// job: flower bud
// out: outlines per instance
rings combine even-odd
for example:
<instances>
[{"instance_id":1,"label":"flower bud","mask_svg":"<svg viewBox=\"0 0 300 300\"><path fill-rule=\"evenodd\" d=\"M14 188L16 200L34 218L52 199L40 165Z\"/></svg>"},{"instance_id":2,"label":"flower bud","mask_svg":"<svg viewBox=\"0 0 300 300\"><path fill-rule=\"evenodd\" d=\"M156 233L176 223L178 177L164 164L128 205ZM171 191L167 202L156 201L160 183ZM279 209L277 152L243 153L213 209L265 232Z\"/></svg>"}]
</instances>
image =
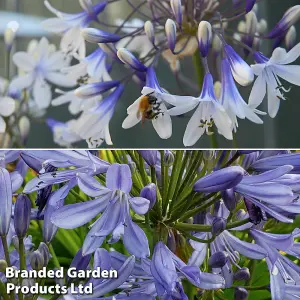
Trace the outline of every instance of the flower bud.
<instances>
[{"instance_id":1,"label":"flower bud","mask_svg":"<svg viewBox=\"0 0 300 300\"><path fill-rule=\"evenodd\" d=\"M211 232L213 236L217 236L221 234L226 228L226 225L227 223L225 219L220 217L216 217L212 222L212 227Z\"/></svg>"},{"instance_id":2,"label":"flower bud","mask_svg":"<svg viewBox=\"0 0 300 300\"><path fill-rule=\"evenodd\" d=\"M265 34L267 30L268 26L268 24L266 20L265 19L261 19L258 24L258 28L257 28L259 33L261 34Z\"/></svg>"},{"instance_id":3,"label":"flower bud","mask_svg":"<svg viewBox=\"0 0 300 300\"><path fill-rule=\"evenodd\" d=\"M19 23L15 21L12 21L8 23L6 28L4 32L4 40L7 50L10 51L12 47L14 41L18 30L19 28Z\"/></svg>"},{"instance_id":4,"label":"flower bud","mask_svg":"<svg viewBox=\"0 0 300 300\"><path fill-rule=\"evenodd\" d=\"M92 43L114 43L119 41L120 40L120 36L100 30L101 29L91 28L85 28L81 30L81 33L84 39L89 42Z\"/></svg>"},{"instance_id":5,"label":"flower bud","mask_svg":"<svg viewBox=\"0 0 300 300\"><path fill-rule=\"evenodd\" d=\"M19 240L17 236L16 235L12 237L12 243L14 247L18 252L19 250Z\"/></svg>"},{"instance_id":6,"label":"flower bud","mask_svg":"<svg viewBox=\"0 0 300 300\"><path fill-rule=\"evenodd\" d=\"M174 253L176 252L176 241L173 231L170 230L168 233L167 244L168 248Z\"/></svg>"},{"instance_id":7,"label":"flower bud","mask_svg":"<svg viewBox=\"0 0 300 300\"><path fill-rule=\"evenodd\" d=\"M172 53L174 53L176 45L177 33L176 25L174 21L172 19L168 19L165 24L165 30L168 43L169 49L170 49Z\"/></svg>"},{"instance_id":8,"label":"flower bud","mask_svg":"<svg viewBox=\"0 0 300 300\"><path fill-rule=\"evenodd\" d=\"M296 44L297 40L297 34L295 26L291 26L287 33L285 37L285 44L288 51L292 49Z\"/></svg>"},{"instance_id":9,"label":"flower bud","mask_svg":"<svg viewBox=\"0 0 300 300\"><path fill-rule=\"evenodd\" d=\"M112 80L112 81L99 82L95 83L87 84L80 87L75 90L74 94L79 97L82 98L88 98L92 97L97 96L112 89L116 87L120 84L120 82L116 80Z\"/></svg>"},{"instance_id":10,"label":"flower bud","mask_svg":"<svg viewBox=\"0 0 300 300\"><path fill-rule=\"evenodd\" d=\"M164 160L164 165L168 166L168 167L173 165L174 161L174 156L172 152L168 150L165 150L164 153L163 162Z\"/></svg>"},{"instance_id":11,"label":"flower bud","mask_svg":"<svg viewBox=\"0 0 300 300\"><path fill-rule=\"evenodd\" d=\"M180 27L181 27L182 21L182 9L181 0L171 0L170 2L172 10L176 20Z\"/></svg>"},{"instance_id":12,"label":"flower bud","mask_svg":"<svg viewBox=\"0 0 300 300\"><path fill-rule=\"evenodd\" d=\"M155 166L157 162L158 155L158 151L156 150L139 150L138 152L143 158L149 166Z\"/></svg>"},{"instance_id":13,"label":"flower bud","mask_svg":"<svg viewBox=\"0 0 300 300\"><path fill-rule=\"evenodd\" d=\"M28 117L26 116L22 116L19 121L19 129L21 136L23 140L26 140L30 131L30 121Z\"/></svg>"},{"instance_id":14,"label":"flower bud","mask_svg":"<svg viewBox=\"0 0 300 300\"><path fill-rule=\"evenodd\" d=\"M209 258L208 263L212 268L221 268L228 262L229 258L229 256L227 252L225 251L219 251L217 252L216 252Z\"/></svg>"},{"instance_id":15,"label":"flower bud","mask_svg":"<svg viewBox=\"0 0 300 300\"><path fill-rule=\"evenodd\" d=\"M234 280L239 280L237 281L245 280L249 280L250 278L250 273L248 268L246 267L244 267L240 269L234 274Z\"/></svg>"},{"instance_id":16,"label":"flower bud","mask_svg":"<svg viewBox=\"0 0 300 300\"><path fill-rule=\"evenodd\" d=\"M0 168L0 188L1 192L0 201L0 236L6 236L9 230L10 226L11 217L12 209L12 185L10 176L8 171L4 168Z\"/></svg>"},{"instance_id":17,"label":"flower bud","mask_svg":"<svg viewBox=\"0 0 300 300\"><path fill-rule=\"evenodd\" d=\"M146 34L146 35L151 43L154 45L155 43L155 36L154 27L152 22L148 20L148 21L145 22L144 26L144 30Z\"/></svg>"},{"instance_id":18,"label":"flower bud","mask_svg":"<svg viewBox=\"0 0 300 300\"><path fill-rule=\"evenodd\" d=\"M244 288L240 287L236 287L234 293L234 300L246 300L248 297L248 291Z\"/></svg>"},{"instance_id":19,"label":"flower bud","mask_svg":"<svg viewBox=\"0 0 300 300\"><path fill-rule=\"evenodd\" d=\"M142 197L148 199L150 202L149 209L150 209L155 205L156 201L157 193L156 189L156 185L154 183L150 183L142 189L140 193L140 197Z\"/></svg>"},{"instance_id":20,"label":"flower bud","mask_svg":"<svg viewBox=\"0 0 300 300\"><path fill-rule=\"evenodd\" d=\"M38 250L41 254L43 258L44 261L44 265L42 266L46 267L48 264L50 258L50 254L48 246L43 242L41 242L38 248Z\"/></svg>"},{"instance_id":21,"label":"flower bud","mask_svg":"<svg viewBox=\"0 0 300 300\"><path fill-rule=\"evenodd\" d=\"M246 0L246 13L249 13L253 8L256 3L256 0Z\"/></svg>"},{"instance_id":22,"label":"flower bud","mask_svg":"<svg viewBox=\"0 0 300 300\"><path fill-rule=\"evenodd\" d=\"M16 233L19 238L24 238L28 229L30 221L31 211L31 202L27 196L23 194L19 194L16 201L15 205L14 214L14 225Z\"/></svg>"},{"instance_id":23,"label":"flower bud","mask_svg":"<svg viewBox=\"0 0 300 300\"><path fill-rule=\"evenodd\" d=\"M41 270L44 266L44 259L42 254L37 250L31 254L30 261L30 263L31 267L35 270Z\"/></svg>"},{"instance_id":24,"label":"flower bud","mask_svg":"<svg viewBox=\"0 0 300 300\"><path fill-rule=\"evenodd\" d=\"M204 192L208 193L221 191L235 187L239 183L240 183L243 177L244 173L244 169L238 166L232 166L215 171L210 174L203 177L197 181L194 185L194 191L199 192Z\"/></svg>"},{"instance_id":25,"label":"flower bud","mask_svg":"<svg viewBox=\"0 0 300 300\"><path fill-rule=\"evenodd\" d=\"M0 272L5 273L5 271L8 266L6 261L4 260L0 260Z\"/></svg>"},{"instance_id":26,"label":"flower bud","mask_svg":"<svg viewBox=\"0 0 300 300\"><path fill-rule=\"evenodd\" d=\"M203 57L207 57L209 51L212 44L213 33L212 32L212 27L210 23L206 21L202 21L199 23L198 30L198 40L200 52L202 56Z\"/></svg>"},{"instance_id":27,"label":"flower bud","mask_svg":"<svg viewBox=\"0 0 300 300\"><path fill-rule=\"evenodd\" d=\"M234 211L236 207L237 201L233 189L228 189L221 192L221 193L223 201L226 207L229 211Z\"/></svg>"},{"instance_id":28,"label":"flower bud","mask_svg":"<svg viewBox=\"0 0 300 300\"><path fill-rule=\"evenodd\" d=\"M287 10L283 17L277 24L274 28L269 34L268 37L272 39L275 38L280 37L293 25L300 19L300 5L296 5Z\"/></svg>"},{"instance_id":29,"label":"flower bud","mask_svg":"<svg viewBox=\"0 0 300 300\"><path fill-rule=\"evenodd\" d=\"M124 48L120 48L117 52L117 55L120 60L125 64L126 64L132 68L133 69L138 71L145 72L147 71L147 67L140 62L131 52Z\"/></svg>"}]
</instances>

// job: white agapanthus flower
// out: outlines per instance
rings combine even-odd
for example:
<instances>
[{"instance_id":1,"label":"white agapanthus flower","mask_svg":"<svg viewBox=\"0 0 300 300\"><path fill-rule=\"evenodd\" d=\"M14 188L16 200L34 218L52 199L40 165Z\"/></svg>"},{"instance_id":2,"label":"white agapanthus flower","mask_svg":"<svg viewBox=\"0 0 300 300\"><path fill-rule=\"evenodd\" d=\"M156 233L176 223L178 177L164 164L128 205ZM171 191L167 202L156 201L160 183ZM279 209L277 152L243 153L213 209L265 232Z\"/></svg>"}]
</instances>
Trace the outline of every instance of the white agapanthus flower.
<instances>
[{"instance_id":1,"label":"white agapanthus flower","mask_svg":"<svg viewBox=\"0 0 300 300\"><path fill-rule=\"evenodd\" d=\"M86 51L85 40L81 34L81 30L89 25L93 21L98 21L98 14L103 11L107 3L104 1L94 5L91 0L79 0L79 3L83 10L82 12L76 14L72 14L64 13L56 9L51 5L49 1L45 0L44 2L46 7L54 14L58 17L45 20L42 24L42 27L48 31L62 35L60 47L62 51L66 54L75 55L76 57L83 58L86 56Z\"/></svg>"},{"instance_id":2,"label":"white agapanthus flower","mask_svg":"<svg viewBox=\"0 0 300 300\"><path fill-rule=\"evenodd\" d=\"M0 77L0 133L4 133L6 130L6 123L3 117L7 117L11 116L14 112L16 107L16 103L15 100L8 96L6 94L8 86L8 82L4 78Z\"/></svg>"},{"instance_id":3,"label":"white agapanthus flower","mask_svg":"<svg viewBox=\"0 0 300 300\"><path fill-rule=\"evenodd\" d=\"M130 128L136 125L140 122L144 122L147 118L151 120L154 128L159 136L163 139L167 139L171 137L172 133L172 122L166 106L163 100L163 94L156 90L148 87L144 87L142 91L142 96L137 99L134 103L127 108L127 112L128 116L126 118L123 122L122 127L126 129ZM147 112L144 106L143 102L148 100L144 100L147 95L151 95L157 99L155 103L153 103ZM144 115L149 112L149 114L147 117Z\"/></svg>"},{"instance_id":4,"label":"white agapanthus flower","mask_svg":"<svg viewBox=\"0 0 300 300\"><path fill-rule=\"evenodd\" d=\"M63 87L72 87L76 85L76 81L66 76L65 74L61 73L61 69L69 65L69 60L59 51L55 51L55 48L49 43L47 39L43 37L38 44L34 45L32 44L29 48L28 52L17 52L13 57L14 62L19 69L20 75L12 81L12 85L20 90L25 89L32 89L32 96L39 108L47 108L51 102L52 96L51 86L47 82Z\"/></svg>"},{"instance_id":5,"label":"white agapanthus flower","mask_svg":"<svg viewBox=\"0 0 300 300\"><path fill-rule=\"evenodd\" d=\"M271 58L269 59L261 53L255 53L255 59L257 64L251 66L255 75L258 76L254 84L249 100L249 105L252 107L256 107L261 104L267 93L268 96L268 109L269 115L273 118L277 115L281 101L286 99L284 93L289 92L289 89L285 89L280 81L279 77L292 84L300 86L300 66L294 65L289 65L297 60L300 55L300 42L288 52L282 48L276 48L273 53Z\"/></svg>"},{"instance_id":6,"label":"white agapanthus flower","mask_svg":"<svg viewBox=\"0 0 300 300\"><path fill-rule=\"evenodd\" d=\"M205 75L203 87L201 95L197 98L193 98L191 97L190 101L186 101L186 104L181 104L173 108L168 111L170 115L180 115L190 111L197 107L197 108L190 120L185 131L183 142L185 146L193 146L199 139L203 134L212 135L213 133L212 128L215 123L219 134L223 135L226 139L233 140L232 129L232 122L230 118L223 107L218 101L214 92L214 88L212 75L209 73Z\"/></svg>"}]
</instances>

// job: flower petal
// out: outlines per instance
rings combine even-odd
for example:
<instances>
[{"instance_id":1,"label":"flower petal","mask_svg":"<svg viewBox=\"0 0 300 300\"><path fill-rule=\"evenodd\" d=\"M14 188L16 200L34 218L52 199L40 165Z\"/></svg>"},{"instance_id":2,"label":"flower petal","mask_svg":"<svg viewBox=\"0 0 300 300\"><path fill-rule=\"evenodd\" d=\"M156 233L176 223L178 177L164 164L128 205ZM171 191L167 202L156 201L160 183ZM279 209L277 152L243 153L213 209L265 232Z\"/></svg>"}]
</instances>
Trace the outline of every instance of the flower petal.
<instances>
[{"instance_id":1,"label":"flower petal","mask_svg":"<svg viewBox=\"0 0 300 300\"><path fill-rule=\"evenodd\" d=\"M130 205L133 210L138 214L144 215L149 209L150 201L148 199L141 197L136 197L129 199Z\"/></svg>"},{"instance_id":2,"label":"flower petal","mask_svg":"<svg viewBox=\"0 0 300 300\"><path fill-rule=\"evenodd\" d=\"M120 190L124 192L124 193L128 193L131 191L132 185L132 178L131 171L128 165L122 164L112 164L108 169L106 175L106 184L109 189L114 190Z\"/></svg>"}]
</instances>

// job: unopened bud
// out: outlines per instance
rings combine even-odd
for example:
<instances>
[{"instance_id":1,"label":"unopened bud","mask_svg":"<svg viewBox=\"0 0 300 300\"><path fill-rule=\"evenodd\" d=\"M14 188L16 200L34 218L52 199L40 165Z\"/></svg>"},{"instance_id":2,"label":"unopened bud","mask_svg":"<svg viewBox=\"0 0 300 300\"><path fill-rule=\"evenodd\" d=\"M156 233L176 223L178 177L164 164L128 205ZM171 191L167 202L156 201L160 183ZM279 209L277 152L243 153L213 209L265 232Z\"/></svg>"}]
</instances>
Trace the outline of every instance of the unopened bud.
<instances>
[{"instance_id":1,"label":"unopened bud","mask_svg":"<svg viewBox=\"0 0 300 300\"><path fill-rule=\"evenodd\" d=\"M165 31L168 43L169 48L173 54L175 49L177 36L177 31L175 22L171 19L168 19L166 22L165 27Z\"/></svg>"},{"instance_id":2,"label":"unopened bud","mask_svg":"<svg viewBox=\"0 0 300 300\"><path fill-rule=\"evenodd\" d=\"M7 50L9 50L10 51L16 36L17 32L19 28L19 23L15 21L12 21L8 23L4 33L4 39Z\"/></svg>"},{"instance_id":3,"label":"unopened bud","mask_svg":"<svg viewBox=\"0 0 300 300\"><path fill-rule=\"evenodd\" d=\"M24 238L28 229L30 221L31 211L31 202L28 197L24 194L19 194L16 201L15 205L14 214L14 224L16 233L19 238Z\"/></svg>"},{"instance_id":4,"label":"unopened bud","mask_svg":"<svg viewBox=\"0 0 300 300\"><path fill-rule=\"evenodd\" d=\"M154 46L155 42L155 36L154 27L152 22L148 20L148 21L145 22L144 26L144 30L146 34L146 35L150 41Z\"/></svg>"},{"instance_id":5,"label":"unopened bud","mask_svg":"<svg viewBox=\"0 0 300 300\"><path fill-rule=\"evenodd\" d=\"M234 280L239 280L237 281L245 280L249 280L250 278L250 273L248 268L246 267L244 267L240 269L234 274Z\"/></svg>"},{"instance_id":6,"label":"unopened bud","mask_svg":"<svg viewBox=\"0 0 300 300\"><path fill-rule=\"evenodd\" d=\"M30 261L31 267L35 270L41 270L44 266L44 259L42 254L37 250L31 254Z\"/></svg>"},{"instance_id":7,"label":"unopened bud","mask_svg":"<svg viewBox=\"0 0 300 300\"><path fill-rule=\"evenodd\" d=\"M157 162L158 155L158 151L156 150L140 150L139 153L143 158L149 166L155 166Z\"/></svg>"},{"instance_id":8,"label":"unopened bud","mask_svg":"<svg viewBox=\"0 0 300 300\"><path fill-rule=\"evenodd\" d=\"M44 267L46 267L48 263L50 258L50 254L48 246L43 242L41 242L38 248L38 251L42 254L44 262Z\"/></svg>"},{"instance_id":9,"label":"unopened bud","mask_svg":"<svg viewBox=\"0 0 300 300\"><path fill-rule=\"evenodd\" d=\"M256 3L256 0L246 0L246 13L249 13L253 8Z\"/></svg>"},{"instance_id":10,"label":"unopened bud","mask_svg":"<svg viewBox=\"0 0 300 300\"><path fill-rule=\"evenodd\" d=\"M4 260L0 260L0 272L5 273L5 271L8 266L6 261Z\"/></svg>"},{"instance_id":11,"label":"unopened bud","mask_svg":"<svg viewBox=\"0 0 300 300\"><path fill-rule=\"evenodd\" d=\"M240 287L236 287L234 293L234 300L246 300L248 297L248 291L244 288Z\"/></svg>"},{"instance_id":12,"label":"unopened bud","mask_svg":"<svg viewBox=\"0 0 300 300\"><path fill-rule=\"evenodd\" d=\"M30 121L28 117L26 116L22 116L19 121L19 128L22 139L26 139L27 138L30 131Z\"/></svg>"},{"instance_id":13,"label":"unopened bud","mask_svg":"<svg viewBox=\"0 0 300 300\"><path fill-rule=\"evenodd\" d=\"M200 52L202 56L203 57L207 57L207 56L212 44L212 40L213 36L212 31L212 27L210 23L206 21L201 21L198 27L198 40Z\"/></svg>"},{"instance_id":14,"label":"unopened bud","mask_svg":"<svg viewBox=\"0 0 300 300\"><path fill-rule=\"evenodd\" d=\"M164 164L164 165L168 166L168 167L173 165L174 161L174 156L172 152L168 150L165 150L164 153L164 158L163 156Z\"/></svg>"},{"instance_id":15,"label":"unopened bud","mask_svg":"<svg viewBox=\"0 0 300 300\"><path fill-rule=\"evenodd\" d=\"M168 233L167 244L168 248L174 253L176 252L176 242L175 237L173 231L170 230Z\"/></svg>"},{"instance_id":16,"label":"unopened bud","mask_svg":"<svg viewBox=\"0 0 300 300\"><path fill-rule=\"evenodd\" d=\"M215 253L209 258L208 262L209 266L211 266L213 268L221 268L228 262L229 256L227 252L223 251L220 251Z\"/></svg>"},{"instance_id":17,"label":"unopened bud","mask_svg":"<svg viewBox=\"0 0 300 300\"><path fill-rule=\"evenodd\" d=\"M157 193L156 189L156 185L154 183L150 183L142 189L140 193L140 197L142 197L148 199L150 202L149 209L150 209L155 205L156 201Z\"/></svg>"},{"instance_id":18,"label":"unopened bud","mask_svg":"<svg viewBox=\"0 0 300 300\"><path fill-rule=\"evenodd\" d=\"M226 228L226 223L227 223L225 219L220 217L216 217L213 221L212 223L212 227L211 232L213 236L217 236L221 234Z\"/></svg>"},{"instance_id":19,"label":"unopened bud","mask_svg":"<svg viewBox=\"0 0 300 300\"><path fill-rule=\"evenodd\" d=\"M182 7L181 0L170 0L171 7L176 20L180 27L181 27L182 21Z\"/></svg>"},{"instance_id":20,"label":"unopened bud","mask_svg":"<svg viewBox=\"0 0 300 300\"><path fill-rule=\"evenodd\" d=\"M19 250L19 240L17 236L16 235L12 237L12 243L14 247L18 252Z\"/></svg>"},{"instance_id":21,"label":"unopened bud","mask_svg":"<svg viewBox=\"0 0 300 300\"><path fill-rule=\"evenodd\" d=\"M120 60L125 64L126 64L132 68L132 69L143 72L147 71L147 67L140 62L131 52L124 48L120 48L117 52L117 55Z\"/></svg>"},{"instance_id":22,"label":"unopened bud","mask_svg":"<svg viewBox=\"0 0 300 300\"><path fill-rule=\"evenodd\" d=\"M295 26L291 26L287 33L285 37L285 43L287 50L291 50L296 44L297 40L297 34Z\"/></svg>"}]
</instances>

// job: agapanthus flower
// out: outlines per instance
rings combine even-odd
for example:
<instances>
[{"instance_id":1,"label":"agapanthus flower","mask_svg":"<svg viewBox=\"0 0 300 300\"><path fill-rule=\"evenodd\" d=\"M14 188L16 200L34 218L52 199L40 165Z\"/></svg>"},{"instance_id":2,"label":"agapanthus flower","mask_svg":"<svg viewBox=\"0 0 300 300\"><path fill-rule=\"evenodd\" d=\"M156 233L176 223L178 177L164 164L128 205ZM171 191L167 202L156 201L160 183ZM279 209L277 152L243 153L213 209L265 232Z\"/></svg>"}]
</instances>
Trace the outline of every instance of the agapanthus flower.
<instances>
[{"instance_id":1,"label":"agapanthus flower","mask_svg":"<svg viewBox=\"0 0 300 300\"><path fill-rule=\"evenodd\" d=\"M68 66L69 60L65 58L62 52L54 50L53 46L49 44L48 40L46 38L42 38L36 46L28 52L17 52L13 57L13 61L24 75L21 75L14 79L12 84L20 90L27 88L28 89L32 89L32 94L36 103L39 108L47 108L50 104L52 97L51 87L48 83L48 81L55 85L58 85L64 87L72 87L76 85L76 81L72 80L60 72L61 68Z\"/></svg>"},{"instance_id":2,"label":"agapanthus flower","mask_svg":"<svg viewBox=\"0 0 300 300\"><path fill-rule=\"evenodd\" d=\"M64 13L56 9L46 0L44 2L46 6L51 12L57 16L56 18L51 18L47 20L43 21L42 26L48 31L62 35L61 45L60 46L64 53L73 55L77 53L80 58L84 58L86 53L85 41L81 33L82 28L86 28L93 20L97 22L99 13L100 14L105 8L108 2L104 1L99 3L95 5L93 5L91 0L79 0L79 3L83 10L82 12L76 14L72 14Z\"/></svg>"},{"instance_id":3,"label":"agapanthus flower","mask_svg":"<svg viewBox=\"0 0 300 300\"><path fill-rule=\"evenodd\" d=\"M266 258L267 265L270 273L270 285L272 297L272 300L287 299L297 299L300 292L300 267L288 258L284 253L291 255L298 258L300 257L299 247L299 243L295 242L294 239L300 236L299 228L295 230L290 234L276 234L259 231L260 230L251 229L250 231L256 242L258 244L267 251L268 255Z\"/></svg>"},{"instance_id":4,"label":"agapanthus flower","mask_svg":"<svg viewBox=\"0 0 300 300\"><path fill-rule=\"evenodd\" d=\"M239 265L239 256L240 254L253 259L264 259L267 255L267 251L258 245L246 242L238 238L227 230L225 230L217 236L215 238L210 244L206 243L201 243L190 239L190 244L195 250L189 260L189 265L201 266L209 248L212 255L223 250L228 255L228 259L223 261L225 262L218 267L213 268L213 273L222 275L225 279L225 283L226 287L231 287L233 283L233 275L232 266L236 266L238 269L242 269ZM214 216L207 212L205 220L208 224L212 224L217 217L222 218L226 220L229 215L229 212L222 201L218 210ZM212 234L203 232L204 233L194 233L194 237L204 240L212 239ZM233 230L239 230L239 228L233 228Z\"/></svg>"},{"instance_id":5,"label":"agapanthus flower","mask_svg":"<svg viewBox=\"0 0 300 300\"><path fill-rule=\"evenodd\" d=\"M220 288L224 286L224 279L219 275L202 272L198 267L185 263L168 249L162 242L158 242L155 247L152 259L143 258L141 262L136 262L134 268L133 268L131 277L139 279L136 283L129 279L124 287L124 291L121 291L119 294L115 295L116 299L123 299L122 296L128 295L129 299L135 299L139 297L143 299L153 299L157 296L163 299L188 299L183 289L182 282L183 279L187 279L193 285L202 289L212 290ZM112 267L117 268L122 265L128 258L124 255L115 251L110 253Z\"/></svg>"},{"instance_id":6,"label":"agapanthus flower","mask_svg":"<svg viewBox=\"0 0 300 300\"><path fill-rule=\"evenodd\" d=\"M124 225L124 235L123 239L125 246L129 252L138 257L145 257L149 256L149 252L148 243L144 232L132 220L129 209L130 206L136 213L144 214L148 211L150 202L148 199L140 197L132 197L130 193L132 186L131 172L128 165L114 164L108 168L106 175L106 187L102 186L99 182L92 178L87 178L81 177L78 182L79 186L83 190L89 195L97 199L82 203L67 205L54 213L52 217L52 222L59 227L66 228L75 228L84 225L100 213L103 212L101 216L92 226L85 240L83 247L83 251L84 255L94 252L97 248L101 246L107 236L119 227Z\"/></svg>"},{"instance_id":7,"label":"agapanthus flower","mask_svg":"<svg viewBox=\"0 0 300 300\"><path fill-rule=\"evenodd\" d=\"M167 109L166 104L178 105L180 103L185 103L183 102L186 98L190 99L190 97L182 97L174 95L169 94L160 87L158 80L156 76L155 71L152 67L147 69L146 84L142 91L142 96L137 99L132 105L127 108L127 112L128 116L124 121L122 125L123 128L127 129L134 126L140 122L144 122L147 120L151 120L154 128L158 134L162 139L167 139L171 137L172 133L172 123L170 115Z\"/></svg>"},{"instance_id":8,"label":"agapanthus flower","mask_svg":"<svg viewBox=\"0 0 300 300\"><path fill-rule=\"evenodd\" d=\"M186 105L184 104L178 106L169 110L169 115L179 115L187 112L197 107L197 108L193 115L188 124L184 135L183 142L185 146L193 146L202 135L206 133L208 135L214 134L211 130L214 124L217 126L218 132L228 139L232 139L232 123L223 106L217 100L214 92L213 79L211 74L207 73L204 78L204 82L202 92L200 96L191 100L187 101Z\"/></svg>"},{"instance_id":9,"label":"agapanthus flower","mask_svg":"<svg viewBox=\"0 0 300 300\"><path fill-rule=\"evenodd\" d=\"M282 48L276 48L273 53L270 59L266 57L261 53L255 53L254 55L256 62L252 67L254 74L259 77L255 81L249 100L249 105L254 108L261 104L267 93L268 96L268 109L269 115L273 118L277 115L281 101L286 99L285 93L289 92L291 90L284 88L279 78L279 77L292 84L300 86L300 75L299 77L300 67L295 65L288 65L297 60L300 55L300 43L288 52Z\"/></svg>"}]
</instances>

